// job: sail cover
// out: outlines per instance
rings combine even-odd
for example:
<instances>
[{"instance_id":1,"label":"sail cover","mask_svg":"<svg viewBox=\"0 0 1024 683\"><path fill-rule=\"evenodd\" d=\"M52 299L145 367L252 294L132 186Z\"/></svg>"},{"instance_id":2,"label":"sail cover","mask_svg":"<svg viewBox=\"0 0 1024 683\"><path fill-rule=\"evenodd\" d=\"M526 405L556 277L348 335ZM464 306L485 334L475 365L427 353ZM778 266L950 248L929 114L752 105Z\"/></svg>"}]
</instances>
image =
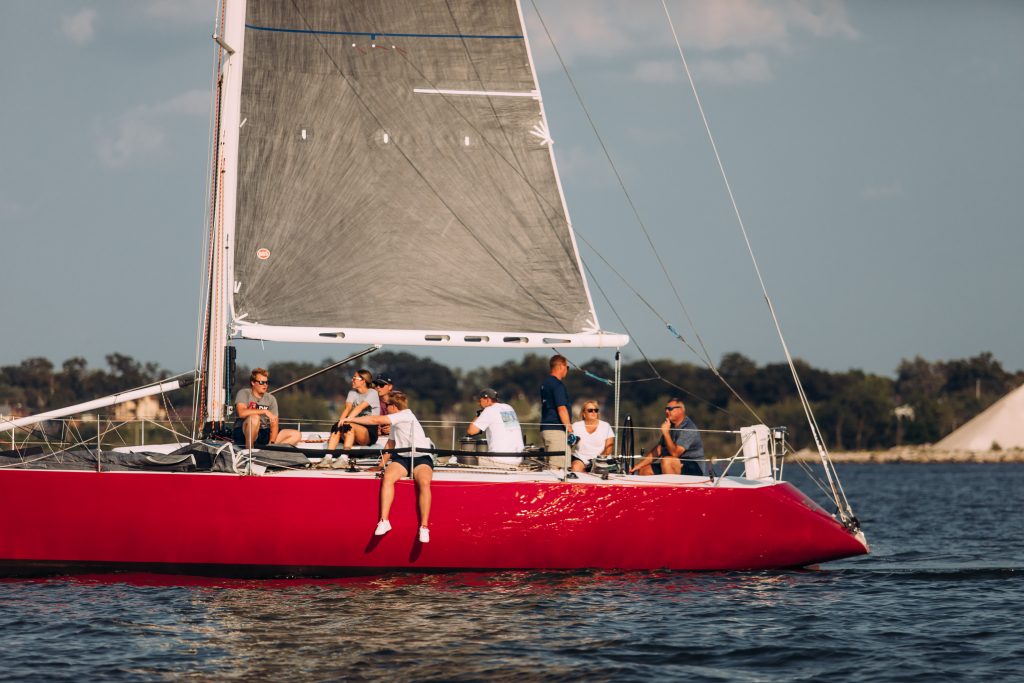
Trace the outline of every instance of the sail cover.
<instances>
[{"instance_id":1,"label":"sail cover","mask_svg":"<svg viewBox=\"0 0 1024 683\"><path fill-rule=\"evenodd\" d=\"M233 269L233 319L244 336L274 337L269 328L291 328L331 335L331 330L462 330L589 334L599 328L565 209L518 5L515 0L248 0L245 15Z\"/></svg>"}]
</instances>

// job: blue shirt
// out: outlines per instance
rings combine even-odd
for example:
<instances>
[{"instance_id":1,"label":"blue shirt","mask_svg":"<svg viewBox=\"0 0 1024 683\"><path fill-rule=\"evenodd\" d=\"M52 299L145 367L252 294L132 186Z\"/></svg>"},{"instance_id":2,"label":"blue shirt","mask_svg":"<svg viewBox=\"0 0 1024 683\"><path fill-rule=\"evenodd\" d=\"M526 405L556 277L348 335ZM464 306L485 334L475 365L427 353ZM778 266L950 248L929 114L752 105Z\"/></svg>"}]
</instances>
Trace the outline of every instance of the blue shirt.
<instances>
[{"instance_id":1,"label":"blue shirt","mask_svg":"<svg viewBox=\"0 0 1024 683\"><path fill-rule=\"evenodd\" d=\"M568 393L562 381L550 374L543 382L540 389L542 406L540 431L559 430L564 431L564 427L557 410L559 406L564 406L568 412L570 405L570 401Z\"/></svg>"},{"instance_id":2,"label":"blue shirt","mask_svg":"<svg viewBox=\"0 0 1024 683\"><path fill-rule=\"evenodd\" d=\"M701 461L702 472L704 469L704 462L705 456L701 437L694 422L687 416L682 423L677 427L670 427L670 435L674 442L685 449L679 458L683 459L696 460ZM664 449L663 455L669 455L667 449Z\"/></svg>"}]
</instances>

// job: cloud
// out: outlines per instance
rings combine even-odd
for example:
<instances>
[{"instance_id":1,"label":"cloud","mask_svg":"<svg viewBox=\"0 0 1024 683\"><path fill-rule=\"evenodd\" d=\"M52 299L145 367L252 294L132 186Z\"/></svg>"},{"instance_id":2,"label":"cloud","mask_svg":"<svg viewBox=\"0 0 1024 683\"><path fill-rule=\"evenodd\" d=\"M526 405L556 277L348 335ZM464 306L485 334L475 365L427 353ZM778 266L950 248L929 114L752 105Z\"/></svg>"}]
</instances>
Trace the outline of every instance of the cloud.
<instances>
[{"instance_id":1,"label":"cloud","mask_svg":"<svg viewBox=\"0 0 1024 683\"><path fill-rule=\"evenodd\" d=\"M95 29L94 24L97 14L95 9L91 8L84 8L76 14L70 15L62 16L60 20L61 30L65 37L75 44L82 45L89 43L95 37Z\"/></svg>"},{"instance_id":2,"label":"cloud","mask_svg":"<svg viewBox=\"0 0 1024 683\"><path fill-rule=\"evenodd\" d=\"M674 25L689 59L703 57L706 80L724 84L756 82L771 78L770 58L773 53L791 52L796 44L809 40L856 40L860 35L849 19L843 0L669 0L668 5ZM587 0L578 2L545 3L539 11L565 61L571 65L581 62L643 60L631 73L634 77L649 81L674 80L671 70L659 60L660 55L675 55L675 43L661 3L637 5L616 0ZM543 52L550 49L545 31L531 3L528 7L527 27L535 49ZM542 57L539 68L559 68L556 61ZM732 53L726 61L714 53Z\"/></svg>"},{"instance_id":3,"label":"cloud","mask_svg":"<svg viewBox=\"0 0 1024 683\"><path fill-rule=\"evenodd\" d=\"M97 146L97 153L101 162L110 167L124 167L136 162L157 157L167 150L168 129L177 119L208 114L211 96L207 90L189 90L157 104L139 106L125 113L118 122L116 131L112 135L101 138Z\"/></svg>"},{"instance_id":4,"label":"cloud","mask_svg":"<svg viewBox=\"0 0 1024 683\"><path fill-rule=\"evenodd\" d=\"M865 187L862 191L862 197L869 200L886 199L904 195L904 193L901 182L897 180L890 183Z\"/></svg>"},{"instance_id":5,"label":"cloud","mask_svg":"<svg viewBox=\"0 0 1024 683\"><path fill-rule=\"evenodd\" d=\"M692 69L696 82L700 84L733 85L748 83L764 83L772 80L772 72L768 60L762 53L750 52L741 57L730 60L718 60L712 59L700 60L693 64Z\"/></svg>"}]
</instances>

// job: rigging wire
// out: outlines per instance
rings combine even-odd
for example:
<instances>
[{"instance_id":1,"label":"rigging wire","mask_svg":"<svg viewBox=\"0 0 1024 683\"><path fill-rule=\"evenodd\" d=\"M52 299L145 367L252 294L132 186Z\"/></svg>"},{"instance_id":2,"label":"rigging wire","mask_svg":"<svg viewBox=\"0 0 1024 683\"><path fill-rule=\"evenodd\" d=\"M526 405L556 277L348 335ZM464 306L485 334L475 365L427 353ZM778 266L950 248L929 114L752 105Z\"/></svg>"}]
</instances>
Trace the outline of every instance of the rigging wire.
<instances>
[{"instance_id":1,"label":"rigging wire","mask_svg":"<svg viewBox=\"0 0 1024 683\"><path fill-rule=\"evenodd\" d=\"M678 51L710 143L739 226L767 305L795 383L798 395L824 467L825 473L832 491L834 500L845 521L856 523L851 508L835 472L818 425L782 331L775 309L768 293L743 220L709 124L666 1L661 0Z\"/></svg>"},{"instance_id":2,"label":"rigging wire","mask_svg":"<svg viewBox=\"0 0 1024 683\"><path fill-rule=\"evenodd\" d=\"M670 285L678 303L703 353L699 352L643 297L624 278L583 235L579 236L627 286L665 325L669 332L694 353L747 409L758 422L765 422L760 416L720 373L682 300L681 296L664 263L643 220L607 147L558 48L534 0L530 1L538 18L593 132L601 147L606 159L614 174L632 212L660 266L663 274Z\"/></svg>"},{"instance_id":3,"label":"rigging wire","mask_svg":"<svg viewBox=\"0 0 1024 683\"><path fill-rule=\"evenodd\" d=\"M714 363L698 333L689 313L683 302L676 285L672 279L658 249L655 245L648 229L616 165L613 161L611 155L603 138L598 132L596 124L569 70L536 4L535 0L531 0L531 4L574 93L590 126L593 131L625 198L653 253L666 280L669 284L681 309L704 352L705 359L709 365L713 367Z\"/></svg>"},{"instance_id":4,"label":"rigging wire","mask_svg":"<svg viewBox=\"0 0 1024 683\"><path fill-rule=\"evenodd\" d=\"M600 293L620 324L633 341L644 360L656 376L652 377L632 380L620 380L620 384L645 382L650 381L660 381L709 406L732 417L736 417L731 411L718 405L712 401L690 391L662 376L660 372L644 351L637 339L631 332L598 280L593 275L592 269L585 265L586 270Z\"/></svg>"},{"instance_id":5,"label":"rigging wire","mask_svg":"<svg viewBox=\"0 0 1024 683\"><path fill-rule=\"evenodd\" d=\"M192 440L198 436L202 414L205 409L207 382L206 370L212 309L214 247L215 243L217 197L221 190L218 173L220 154L219 145L221 117L220 113L223 90L224 49L218 44L213 65L213 81L216 85L211 112L209 136L210 167L206 190L209 202L204 209L204 222L209 225L204 246L207 268L203 284L200 288L199 303L197 307L197 343L195 361L199 380L193 390L192 413ZM224 34L226 2L221 1L216 27L217 33Z\"/></svg>"}]
</instances>

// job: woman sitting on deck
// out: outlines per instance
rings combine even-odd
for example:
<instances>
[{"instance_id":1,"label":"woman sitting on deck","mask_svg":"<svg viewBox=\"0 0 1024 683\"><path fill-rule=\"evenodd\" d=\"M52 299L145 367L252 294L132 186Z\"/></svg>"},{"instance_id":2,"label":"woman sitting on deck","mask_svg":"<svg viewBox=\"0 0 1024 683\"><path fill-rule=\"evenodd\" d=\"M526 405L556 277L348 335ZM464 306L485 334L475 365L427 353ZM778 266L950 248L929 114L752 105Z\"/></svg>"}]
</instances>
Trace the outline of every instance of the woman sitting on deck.
<instances>
[{"instance_id":1,"label":"woman sitting on deck","mask_svg":"<svg viewBox=\"0 0 1024 683\"><path fill-rule=\"evenodd\" d=\"M572 424L572 433L579 438L572 455L572 472L583 472L587 470L594 457L602 455L611 455L614 443L614 434L608 422L599 419L599 403L594 400L588 400L583 403L580 420Z\"/></svg>"},{"instance_id":2,"label":"woman sitting on deck","mask_svg":"<svg viewBox=\"0 0 1024 683\"><path fill-rule=\"evenodd\" d=\"M346 418L360 416L381 415L381 407L378 393L372 385L373 377L366 369L360 369L353 376L351 383L352 388L347 395L346 402L336 425L332 426L331 433L326 450L332 450L338 447L339 442L344 434L344 448L349 449L356 445L369 445L377 440L376 427L357 424L345 427Z\"/></svg>"},{"instance_id":3,"label":"woman sitting on deck","mask_svg":"<svg viewBox=\"0 0 1024 683\"><path fill-rule=\"evenodd\" d=\"M380 519L374 532L376 536L383 536L391 530L389 515L394 497L394 490L397 480L407 476L411 472L416 484L420 523L418 538L421 543L429 542L429 516L431 504L431 492L430 487L434 464L434 456L427 454L417 454L415 449L430 449L432 445L415 415L408 408L408 398L402 391L391 391L388 397L386 407L387 415L342 418L345 423L356 425L390 425L391 433L387 448L413 448L412 452L392 455L385 453L382 457L381 466L384 470L380 494Z\"/></svg>"}]
</instances>

